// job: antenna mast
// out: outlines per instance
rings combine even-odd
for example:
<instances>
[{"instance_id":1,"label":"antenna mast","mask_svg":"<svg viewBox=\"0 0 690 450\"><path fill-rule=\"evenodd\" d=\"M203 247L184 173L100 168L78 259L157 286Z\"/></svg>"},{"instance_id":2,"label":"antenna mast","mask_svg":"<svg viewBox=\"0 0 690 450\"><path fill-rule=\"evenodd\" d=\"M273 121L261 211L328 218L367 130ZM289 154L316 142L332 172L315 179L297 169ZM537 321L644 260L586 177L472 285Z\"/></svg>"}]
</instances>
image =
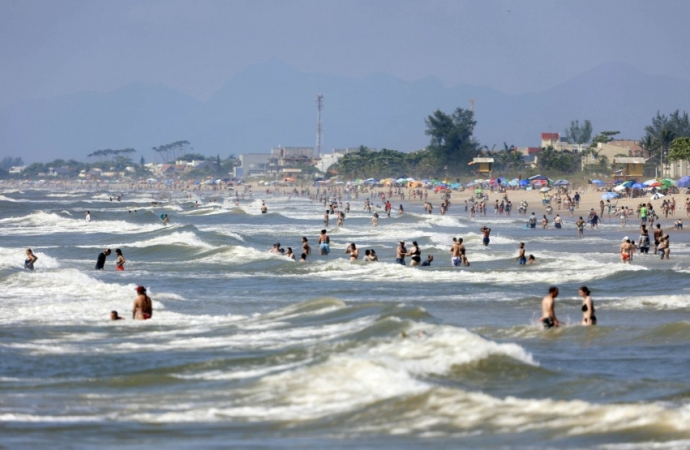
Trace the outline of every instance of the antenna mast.
<instances>
[{"instance_id":1,"label":"antenna mast","mask_svg":"<svg viewBox=\"0 0 690 450\"><path fill-rule=\"evenodd\" d=\"M323 94L318 94L316 98L317 106L317 122L316 145L316 158L320 157L322 149L322 118L323 98L324 98Z\"/></svg>"}]
</instances>

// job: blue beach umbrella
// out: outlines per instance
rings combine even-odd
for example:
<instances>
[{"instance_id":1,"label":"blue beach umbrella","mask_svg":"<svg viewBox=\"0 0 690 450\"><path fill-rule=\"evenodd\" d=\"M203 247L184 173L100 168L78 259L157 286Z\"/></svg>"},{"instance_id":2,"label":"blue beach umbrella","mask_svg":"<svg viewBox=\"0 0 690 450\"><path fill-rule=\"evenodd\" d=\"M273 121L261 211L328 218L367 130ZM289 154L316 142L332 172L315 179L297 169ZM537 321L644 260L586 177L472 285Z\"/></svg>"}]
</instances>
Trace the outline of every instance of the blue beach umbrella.
<instances>
[{"instance_id":1,"label":"blue beach umbrella","mask_svg":"<svg viewBox=\"0 0 690 450\"><path fill-rule=\"evenodd\" d=\"M570 184L568 180L562 179L560 180L558 180L552 184L555 186L566 186Z\"/></svg>"},{"instance_id":2,"label":"blue beach umbrella","mask_svg":"<svg viewBox=\"0 0 690 450\"><path fill-rule=\"evenodd\" d=\"M601 186L605 185L606 183L600 180L596 179L594 180L592 180L591 183L594 184Z\"/></svg>"},{"instance_id":3,"label":"blue beach umbrella","mask_svg":"<svg viewBox=\"0 0 690 450\"><path fill-rule=\"evenodd\" d=\"M633 190L634 189L643 189L647 187L647 186L641 183L636 183L632 185Z\"/></svg>"},{"instance_id":4,"label":"blue beach umbrella","mask_svg":"<svg viewBox=\"0 0 690 450\"><path fill-rule=\"evenodd\" d=\"M608 200L620 197L620 194L612 192L608 192L604 194L600 197L604 200Z\"/></svg>"},{"instance_id":5,"label":"blue beach umbrella","mask_svg":"<svg viewBox=\"0 0 690 450\"><path fill-rule=\"evenodd\" d=\"M690 185L690 176L685 176L681 178L680 178L676 184L679 187L689 187Z\"/></svg>"},{"instance_id":6,"label":"blue beach umbrella","mask_svg":"<svg viewBox=\"0 0 690 450\"><path fill-rule=\"evenodd\" d=\"M522 186L529 186L530 183L529 180L523 179L524 180L520 181L519 185Z\"/></svg>"},{"instance_id":7,"label":"blue beach umbrella","mask_svg":"<svg viewBox=\"0 0 690 450\"><path fill-rule=\"evenodd\" d=\"M632 187L635 183L634 181L630 180L623 183L621 184L624 186L627 188L628 188Z\"/></svg>"}]
</instances>

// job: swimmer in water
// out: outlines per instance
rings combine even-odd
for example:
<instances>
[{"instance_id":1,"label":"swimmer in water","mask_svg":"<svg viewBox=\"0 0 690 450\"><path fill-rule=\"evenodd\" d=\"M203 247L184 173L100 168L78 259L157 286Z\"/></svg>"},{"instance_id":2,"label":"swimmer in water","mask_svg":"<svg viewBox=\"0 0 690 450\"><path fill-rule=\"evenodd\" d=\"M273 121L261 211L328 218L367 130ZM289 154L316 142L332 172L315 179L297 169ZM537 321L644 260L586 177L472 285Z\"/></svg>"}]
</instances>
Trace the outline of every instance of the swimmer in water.
<instances>
[{"instance_id":1,"label":"swimmer in water","mask_svg":"<svg viewBox=\"0 0 690 450\"><path fill-rule=\"evenodd\" d=\"M38 258L36 257L31 248L27 248L26 253L26 257L24 265L24 268L30 270L34 270L34 264Z\"/></svg>"},{"instance_id":2,"label":"swimmer in water","mask_svg":"<svg viewBox=\"0 0 690 450\"><path fill-rule=\"evenodd\" d=\"M168 226L167 225L169 224L169 218L167 214L164 214L163 221L164 225Z\"/></svg>"},{"instance_id":3,"label":"swimmer in water","mask_svg":"<svg viewBox=\"0 0 690 450\"><path fill-rule=\"evenodd\" d=\"M548 295L543 298L542 303L542 315L540 319L544 328L547 329L554 327L558 327L560 324L558 320L555 315L555 300L559 293L558 287L549 287Z\"/></svg>"},{"instance_id":4,"label":"swimmer in water","mask_svg":"<svg viewBox=\"0 0 690 450\"><path fill-rule=\"evenodd\" d=\"M408 254L404 241L400 241L399 245L396 250L396 258L395 262L402 265L406 265L405 262L405 258Z\"/></svg>"},{"instance_id":5,"label":"swimmer in water","mask_svg":"<svg viewBox=\"0 0 690 450\"><path fill-rule=\"evenodd\" d=\"M411 267L415 266L419 266L421 263L421 251L416 241L413 241L413 244L411 249L409 253L407 254L411 257L411 261L410 265Z\"/></svg>"},{"instance_id":6,"label":"swimmer in water","mask_svg":"<svg viewBox=\"0 0 690 450\"><path fill-rule=\"evenodd\" d=\"M350 256L350 261L353 262L357 260L359 255L359 251L356 247L356 243L351 243L345 251L346 254L347 252Z\"/></svg>"},{"instance_id":7,"label":"swimmer in water","mask_svg":"<svg viewBox=\"0 0 690 450\"><path fill-rule=\"evenodd\" d=\"M305 263L307 259L307 255L306 253L302 253L300 258L299 263Z\"/></svg>"},{"instance_id":8,"label":"swimmer in water","mask_svg":"<svg viewBox=\"0 0 690 450\"><path fill-rule=\"evenodd\" d=\"M264 201L262 201L261 209L260 209L262 214L268 213L267 212L267 207Z\"/></svg>"},{"instance_id":9,"label":"swimmer in water","mask_svg":"<svg viewBox=\"0 0 690 450\"><path fill-rule=\"evenodd\" d=\"M311 254L311 248L308 243L308 239L306 237L302 237L302 245L303 253L305 253L307 255Z\"/></svg>"},{"instance_id":10,"label":"swimmer in water","mask_svg":"<svg viewBox=\"0 0 690 450\"><path fill-rule=\"evenodd\" d=\"M287 252L286 250L285 256L293 260L295 260L295 257L293 251L291 247L287 247Z\"/></svg>"},{"instance_id":11,"label":"swimmer in water","mask_svg":"<svg viewBox=\"0 0 690 450\"><path fill-rule=\"evenodd\" d=\"M113 310L110 314L111 321L122 320L124 320L124 318L120 316L119 316L118 312Z\"/></svg>"},{"instance_id":12,"label":"swimmer in water","mask_svg":"<svg viewBox=\"0 0 690 450\"><path fill-rule=\"evenodd\" d=\"M138 286L135 290L137 291L137 296L134 301L132 315L133 320L146 320L151 319L153 312L152 305L152 301L150 297L146 294L146 288L142 286Z\"/></svg>"},{"instance_id":13,"label":"swimmer in water","mask_svg":"<svg viewBox=\"0 0 690 450\"><path fill-rule=\"evenodd\" d=\"M98 255L97 262L95 268L97 270L104 270L105 260L106 262L106 257L110 255L111 254L111 250L109 249L105 249L104 252L103 252Z\"/></svg>"},{"instance_id":14,"label":"swimmer in water","mask_svg":"<svg viewBox=\"0 0 690 450\"><path fill-rule=\"evenodd\" d=\"M534 255L531 254L528 256L527 263L531 265L536 263L536 259Z\"/></svg>"},{"instance_id":15,"label":"swimmer in water","mask_svg":"<svg viewBox=\"0 0 690 450\"><path fill-rule=\"evenodd\" d=\"M578 293L583 299L583 303L582 308L583 314L582 325L587 326L596 325L597 321L594 308L590 290L585 286L580 286Z\"/></svg>"},{"instance_id":16,"label":"swimmer in water","mask_svg":"<svg viewBox=\"0 0 690 450\"><path fill-rule=\"evenodd\" d=\"M116 270L119 271L124 271L124 265L126 261L122 253L121 249L117 248L119 249L114 250L117 256L116 265Z\"/></svg>"},{"instance_id":17,"label":"swimmer in water","mask_svg":"<svg viewBox=\"0 0 690 450\"><path fill-rule=\"evenodd\" d=\"M85 219L86 221L90 221L91 219L90 211L88 210L87 209Z\"/></svg>"},{"instance_id":18,"label":"swimmer in water","mask_svg":"<svg viewBox=\"0 0 690 450\"><path fill-rule=\"evenodd\" d=\"M423 266L430 266L434 259L433 255L429 254L427 260L426 260L420 265Z\"/></svg>"}]
</instances>

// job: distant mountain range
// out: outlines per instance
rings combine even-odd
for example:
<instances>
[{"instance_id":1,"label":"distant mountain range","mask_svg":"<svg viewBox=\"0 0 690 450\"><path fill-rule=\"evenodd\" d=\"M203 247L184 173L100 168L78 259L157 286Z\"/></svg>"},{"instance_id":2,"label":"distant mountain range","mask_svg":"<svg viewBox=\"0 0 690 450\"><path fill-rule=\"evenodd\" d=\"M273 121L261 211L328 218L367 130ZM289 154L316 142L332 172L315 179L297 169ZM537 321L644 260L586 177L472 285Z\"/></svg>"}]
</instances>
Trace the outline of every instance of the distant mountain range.
<instances>
[{"instance_id":1,"label":"distant mountain range","mask_svg":"<svg viewBox=\"0 0 690 450\"><path fill-rule=\"evenodd\" d=\"M503 142L520 146L538 146L541 132L561 132L575 119L592 121L595 131L618 130L624 138L638 139L656 113L690 109L690 83L667 77L649 75L622 63L607 63L544 92L509 96L490 88L465 85L446 87L434 77L409 83L388 75L376 75L361 80L332 75L303 73L276 61L252 66L237 74L208 100L201 102L170 89L153 84L133 84L108 93L85 92L42 100L23 101L0 109L0 156L22 156L26 162L46 162L57 158L87 160L86 155L98 149L136 148L149 162L157 157L151 147L179 140L189 140L198 153L223 156L252 152L267 152L274 146L314 146L316 138L316 94L324 93L323 126L323 150L363 145L409 151L422 148L428 144L424 119L437 108L450 113L457 107L469 108L469 98L474 98L477 124L475 135L483 146L502 148ZM512 76L508 68L504 76Z\"/></svg>"}]
</instances>

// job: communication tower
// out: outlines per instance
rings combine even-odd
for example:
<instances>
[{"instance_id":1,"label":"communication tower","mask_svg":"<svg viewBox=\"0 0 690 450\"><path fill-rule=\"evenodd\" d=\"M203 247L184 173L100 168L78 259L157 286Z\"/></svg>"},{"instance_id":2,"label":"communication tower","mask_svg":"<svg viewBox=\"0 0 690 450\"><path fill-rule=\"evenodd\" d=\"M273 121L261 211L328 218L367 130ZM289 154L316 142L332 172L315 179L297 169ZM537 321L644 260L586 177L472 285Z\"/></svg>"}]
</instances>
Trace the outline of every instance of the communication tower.
<instances>
[{"instance_id":1,"label":"communication tower","mask_svg":"<svg viewBox=\"0 0 690 450\"><path fill-rule=\"evenodd\" d=\"M316 158L320 158L322 147L322 114L323 102L324 94L318 94L316 98L317 106L317 122L316 145Z\"/></svg>"}]
</instances>

